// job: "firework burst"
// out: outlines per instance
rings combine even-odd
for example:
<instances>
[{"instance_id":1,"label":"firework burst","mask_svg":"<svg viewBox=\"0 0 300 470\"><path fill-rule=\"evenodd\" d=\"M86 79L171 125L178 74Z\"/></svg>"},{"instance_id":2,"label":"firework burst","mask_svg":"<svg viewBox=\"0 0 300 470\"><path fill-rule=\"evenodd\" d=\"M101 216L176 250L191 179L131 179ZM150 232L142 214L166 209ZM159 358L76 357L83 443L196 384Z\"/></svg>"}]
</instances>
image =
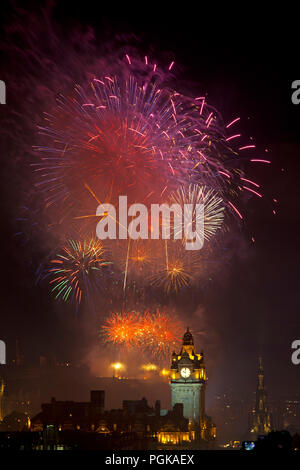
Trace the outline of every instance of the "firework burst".
<instances>
[{"instance_id":1,"label":"firework burst","mask_svg":"<svg viewBox=\"0 0 300 470\"><path fill-rule=\"evenodd\" d=\"M196 279L202 267L203 259L198 253L185 250L182 246L173 241L169 241L165 240L164 261L157 270L156 272L149 277L149 282L153 287L162 288L167 294L176 293L183 288L188 286L192 281Z\"/></svg>"},{"instance_id":2,"label":"firework burst","mask_svg":"<svg viewBox=\"0 0 300 470\"><path fill-rule=\"evenodd\" d=\"M183 287L187 287L192 278L192 275L186 266L184 261L178 258L173 261L170 261L167 266L160 271L156 274L151 277L150 281L152 286L157 287L163 287L167 294L171 291L177 292Z\"/></svg>"},{"instance_id":3,"label":"firework burst","mask_svg":"<svg viewBox=\"0 0 300 470\"><path fill-rule=\"evenodd\" d=\"M146 331L142 342L142 347L146 350L148 349L154 356L161 357L166 357L170 354L171 350L176 348L180 343L183 329L182 323L173 315L172 317L164 312L158 311L154 314L147 312L145 314L142 323L142 331Z\"/></svg>"},{"instance_id":4,"label":"firework burst","mask_svg":"<svg viewBox=\"0 0 300 470\"><path fill-rule=\"evenodd\" d=\"M129 312L121 313L114 313L109 316L104 323L101 328L101 335L106 343L110 343L116 345L123 345L128 348L136 345L137 339L139 332L139 325L140 317L138 313L134 311Z\"/></svg>"},{"instance_id":5,"label":"firework burst","mask_svg":"<svg viewBox=\"0 0 300 470\"><path fill-rule=\"evenodd\" d=\"M66 301L71 301L80 304L84 295L89 296L99 274L111 263L104 258L104 249L102 243L98 240L93 239L81 241L69 240L67 244L63 247L62 252L56 255L56 258L51 260L51 267L49 268L45 277L48 277L52 292L56 299L60 299Z\"/></svg>"},{"instance_id":6,"label":"firework burst","mask_svg":"<svg viewBox=\"0 0 300 470\"><path fill-rule=\"evenodd\" d=\"M35 147L39 160L33 164L37 178L36 185L43 194L46 206L58 208L62 220L71 215L75 217L84 214L95 214L95 202L87 188L91 188L101 202L108 199L113 203L120 194L126 194L130 200L143 202L156 201L164 202L172 190L174 198L181 199L203 197L193 184L207 189L206 199L218 205L214 190L223 201L222 205L235 215L242 216L235 203L243 192L261 197L255 188L259 185L247 178L239 167L240 159L261 163L265 160L246 157L255 145L240 145L241 133L232 133L232 129L239 121L239 117L226 125L218 112L206 102L205 97L190 98L170 88L170 71L164 73L148 61L144 63L126 56L125 63L121 61L111 70L99 78L95 78L88 84L75 87L74 93L69 96L59 96L56 108L46 116L48 126L40 126L41 144ZM211 237L214 231L213 223L207 223L206 237Z\"/></svg>"},{"instance_id":7,"label":"firework burst","mask_svg":"<svg viewBox=\"0 0 300 470\"><path fill-rule=\"evenodd\" d=\"M183 328L182 324L175 316L171 316L164 312L158 310L154 313L147 311L142 313L134 311L119 313L112 313L106 320L101 328L100 335L106 343L122 346L129 348L136 348L145 353L149 352L154 356L159 357L163 357L169 353L172 348L176 347L179 343Z\"/></svg>"},{"instance_id":8,"label":"firework burst","mask_svg":"<svg viewBox=\"0 0 300 470\"><path fill-rule=\"evenodd\" d=\"M239 116L225 124L220 113L208 103L205 96L191 97L173 88L175 63L170 67L160 67L148 58L144 60L126 54L124 58L95 70L88 81L81 80L70 93L59 95L56 104L45 117L46 123L39 127L39 141L35 148L36 161L32 164L35 171L35 185L42 194L49 224L59 224L60 230L74 226L83 239L95 232L98 220L96 214L97 206L108 202L116 207L120 195L127 195L128 204L138 202L147 205L170 202L178 204L182 210L183 206L192 205L192 226L195 221L194 206L200 203L204 205L204 239L208 243L221 228L227 214L243 220L242 201L250 196L261 198L263 194L260 184L243 172L249 165L271 163L263 158L254 158L251 154L256 145L243 140L237 128L240 121ZM147 281L154 287L162 288L168 294L178 292L197 280L197 272L200 260L186 252L176 253L169 243L159 239L153 250L154 241L150 250L145 242L126 240L124 233L121 240L105 240L105 246L112 252L117 274L122 273L124 282L117 282L123 296L123 306L126 305L127 282ZM70 282L60 272L53 282L56 296L68 299L71 294L80 302L83 290L78 288L75 278ZM179 250L186 241L184 237L172 245Z\"/></svg>"},{"instance_id":9,"label":"firework burst","mask_svg":"<svg viewBox=\"0 0 300 470\"><path fill-rule=\"evenodd\" d=\"M190 220L191 226L195 226L197 222L196 207L197 204L202 204L204 207L204 213L198 215L199 219L203 217L204 240L208 241L222 225L224 218L224 208L222 198L218 197L215 191L195 184L191 184L186 187L182 186L170 195L170 202L179 205L181 210L180 214L185 212L187 216L186 220ZM180 218L181 223L174 230L174 235L177 236L177 231L181 233L189 227L185 227L181 217ZM200 235L197 231L197 236L200 237ZM185 237L183 237L183 242L185 242Z\"/></svg>"},{"instance_id":10,"label":"firework burst","mask_svg":"<svg viewBox=\"0 0 300 470\"><path fill-rule=\"evenodd\" d=\"M37 147L42 160L33 166L40 177L37 185L43 192L48 206L64 203L68 212L79 198L87 202L86 185L93 188L101 198L112 190L112 197L121 194L127 194L144 199L155 192L160 195L166 188L166 183L171 186L171 181L180 177L182 170L179 150L184 151L186 144L183 132L185 125L183 118L178 120L174 116L172 93L159 87L149 76L146 82L140 82L128 72L119 76L106 76L100 79L94 79L87 90L77 86L75 97L60 97L58 101L58 112L50 118L50 128L40 128L40 133L46 137L50 145Z\"/></svg>"}]
</instances>

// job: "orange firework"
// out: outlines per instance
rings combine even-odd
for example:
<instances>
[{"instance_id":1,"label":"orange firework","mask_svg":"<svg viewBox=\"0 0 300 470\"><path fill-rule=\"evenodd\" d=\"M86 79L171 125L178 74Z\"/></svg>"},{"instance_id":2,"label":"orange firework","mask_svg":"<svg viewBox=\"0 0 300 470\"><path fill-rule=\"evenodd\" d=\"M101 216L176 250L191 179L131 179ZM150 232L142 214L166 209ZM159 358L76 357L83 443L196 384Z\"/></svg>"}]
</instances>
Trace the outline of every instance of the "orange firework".
<instances>
[{"instance_id":1,"label":"orange firework","mask_svg":"<svg viewBox=\"0 0 300 470\"><path fill-rule=\"evenodd\" d=\"M193 277L191 273L191 267L185 262L183 258L176 258L173 260L169 260L164 267L150 278L151 284L155 287L163 287L166 293L170 293L172 291L178 292L182 288L188 286Z\"/></svg>"},{"instance_id":2,"label":"orange firework","mask_svg":"<svg viewBox=\"0 0 300 470\"><path fill-rule=\"evenodd\" d=\"M142 322L142 326L144 333L144 340L141 345L146 350L150 350L154 355L161 356L169 355L171 348L175 349L179 345L183 329L182 323L173 315L172 317L166 313L158 311L154 314L146 311Z\"/></svg>"},{"instance_id":3,"label":"orange firework","mask_svg":"<svg viewBox=\"0 0 300 470\"><path fill-rule=\"evenodd\" d=\"M152 355L163 357L169 354L171 349L175 349L178 345L182 336L183 326L181 322L176 318L164 312L157 310L155 314L148 311L142 313L138 312L112 313L106 320L101 329L102 335L107 343L118 345L124 345L129 348L134 347L139 349L144 352L151 352Z\"/></svg>"},{"instance_id":4,"label":"orange firework","mask_svg":"<svg viewBox=\"0 0 300 470\"><path fill-rule=\"evenodd\" d=\"M151 265L152 261L151 253L150 251L150 247L148 247L148 251L145 245L139 244L132 250L132 253L129 259L130 259L131 263L135 268L137 271L141 272L145 266L150 265Z\"/></svg>"},{"instance_id":5,"label":"orange firework","mask_svg":"<svg viewBox=\"0 0 300 470\"><path fill-rule=\"evenodd\" d=\"M128 348L136 344L136 340L139 330L139 314L133 311L132 312L120 313L113 313L106 319L106 323L102 327L102 333L104 337L106 342L114 344L124 345Z\"/></svg>"}]
</instances>

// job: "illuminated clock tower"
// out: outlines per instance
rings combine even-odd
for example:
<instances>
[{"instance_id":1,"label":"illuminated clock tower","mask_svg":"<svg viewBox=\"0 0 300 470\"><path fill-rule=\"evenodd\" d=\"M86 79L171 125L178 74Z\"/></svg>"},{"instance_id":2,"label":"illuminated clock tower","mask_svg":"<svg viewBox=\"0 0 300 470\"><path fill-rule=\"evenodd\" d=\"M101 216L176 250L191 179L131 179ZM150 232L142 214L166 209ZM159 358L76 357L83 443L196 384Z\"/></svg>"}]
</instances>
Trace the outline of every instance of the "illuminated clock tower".
<instances>
[{"instance_id":1,"label":"illuminated clock tower","mask_svg":"<svg viewBox=\"0 0 300 470\"><path fill-rule=\"evenodd\" d=\"M171 385L172 407L177 403L183 403L183 416L198 424L202 427L205 421L205 383L207 379L203 356L203 351L199 354L196 353L192 334L187 327L187 330L183 337L183 344L179 355L173 351L171 369Z\"/></svg>"}]
</instances>

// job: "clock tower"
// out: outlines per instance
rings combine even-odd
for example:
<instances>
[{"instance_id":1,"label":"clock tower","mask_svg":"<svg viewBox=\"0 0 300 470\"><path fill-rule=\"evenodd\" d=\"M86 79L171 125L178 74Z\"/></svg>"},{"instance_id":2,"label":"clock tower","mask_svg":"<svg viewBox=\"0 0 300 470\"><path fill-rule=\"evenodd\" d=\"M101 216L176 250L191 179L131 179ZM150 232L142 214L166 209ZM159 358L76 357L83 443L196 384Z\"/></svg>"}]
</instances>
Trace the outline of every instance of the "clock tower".
<instances>
[{"instance_id":1,"label":"clock tower","mask_svg":"<svg viewBox=\"0 0 300 470\"><path fill-rule=\"evenodd\" d=\"M177 403L183 403L183 413L186 418L202 427L205 422L205 384L207 379L203 356L203 352L197 354L195 350L193 337L188 327L184 335L180 354L173 353L171 367L171 384L172 407Z\"/></svg>"}]
</instances>

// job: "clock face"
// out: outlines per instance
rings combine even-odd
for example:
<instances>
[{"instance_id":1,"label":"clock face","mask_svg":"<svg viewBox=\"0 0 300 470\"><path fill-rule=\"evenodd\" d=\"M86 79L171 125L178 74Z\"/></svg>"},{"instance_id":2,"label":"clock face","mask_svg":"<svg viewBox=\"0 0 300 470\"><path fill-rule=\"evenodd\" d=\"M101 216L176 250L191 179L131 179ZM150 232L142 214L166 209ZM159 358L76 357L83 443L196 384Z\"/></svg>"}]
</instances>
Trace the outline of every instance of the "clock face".
<instances>
[{"instance_id":1,"label":"clock face","mask_svg":"<svg viewBox=\"0 0 300 470\"><path fill-rule=\"evenodd\" d=\"M185 367L181 369L181 376L185 378L189 377L191 373L190 369L186 367Z\"/></svg>"}]
</instances>

